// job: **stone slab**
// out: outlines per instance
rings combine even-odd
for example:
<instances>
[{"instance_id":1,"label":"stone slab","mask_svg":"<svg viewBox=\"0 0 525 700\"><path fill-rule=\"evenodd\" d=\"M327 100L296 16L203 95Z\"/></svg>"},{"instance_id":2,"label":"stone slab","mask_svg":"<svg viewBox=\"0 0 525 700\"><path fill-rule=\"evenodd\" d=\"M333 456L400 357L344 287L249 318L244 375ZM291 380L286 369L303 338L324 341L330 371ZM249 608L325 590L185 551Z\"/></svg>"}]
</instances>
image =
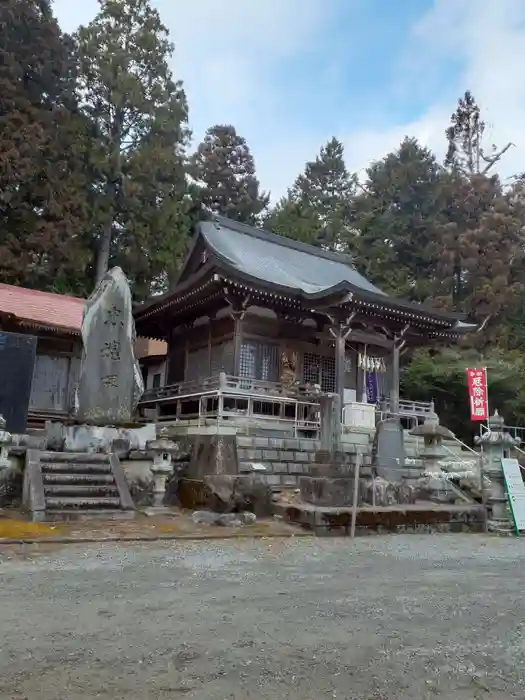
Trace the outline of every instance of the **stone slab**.
<instances>
[{"instance_id":1,"label":"stone slab","mask_svg":"<svg viewBox=\"0 0 525 700\"><path fill-rule=\"evenodd\" d=\"M478 505L445 506L429 503L419 503L411 505L384 507L363 507L357 509L356 532L360 534L414 533L416 534L446 532L483 532L483 508ZM322 507L306 504L275 503L274 508L277 514L282 516L286 521L299 524L305 528L321 535L332 532L338 535L348 535L350 531L352 512L352 507Z\"/></svg>"},{"instance_id":2,"label":"stone slab","mask_svg":"<svg viewBox=\"0 0 525 700\"><path fill-rule=\"evenodd\" d=\"M116 266L106 274L85 304L81 330L83 347L78 385L75 394L74 414L78 421L98 425L120 425L132 422L138 402L144 390L144 383L134 349L136 338L131 293L128 281L122 270Z\"/></svg>"},{"instance_id":3,"label":"stone slab","mask_svg":"<svg viewBox=\"0 0 525 700\"><path fill-rule=\"evenodd\" d=\"M70 452L86 452L90 453L105 452L110 452L115 441L123 441L129 444L128 452L132 450L145 450L147 441L156 440L156 427L153 422L137 428L126 428L109 426L79 425L65 425L61 423L49 422L46 426L46 434L48 441L57 444L54 448Z\"/></svg>"}]
</instances>

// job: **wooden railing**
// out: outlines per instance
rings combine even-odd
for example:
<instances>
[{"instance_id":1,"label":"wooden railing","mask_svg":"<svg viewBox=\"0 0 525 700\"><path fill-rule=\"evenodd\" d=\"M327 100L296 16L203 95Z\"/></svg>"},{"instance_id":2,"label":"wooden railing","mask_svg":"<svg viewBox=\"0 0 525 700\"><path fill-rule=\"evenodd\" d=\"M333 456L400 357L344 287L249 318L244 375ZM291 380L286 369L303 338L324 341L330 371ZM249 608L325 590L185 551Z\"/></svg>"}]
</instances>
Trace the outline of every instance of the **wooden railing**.
<instances>
[{"instance_id":1,"label":"wooden railing","mask_svg":"<svg viewBox=\"0 0 525 700\"><path fill-rule=\"evenodd\" d=\"M139 405L142 410L152 407L161 410L156 420L177 421L199 426L205 425L212 421L216 424L231 424L241 418L243 425L255 424L262 425L277 424L283 428L291 428L296 437L306 433L310 437L317 437L320 426L319 404L309 396L303 396L298 388L291 388L279 383L221 374L216 376L191 382L184 382L158 388L145 393Z\"/></svg>"},{"instance_id":2,"label":"wooden railing","mask_svg":"<svg viewBox=\"0 0 525 700\"><path fill-rule=\"evenodd\" d=\"M213 377L167 385L146 391L140 403L141 409L155 408L160 410L159 420L189 421L200 426L210 419L215 422L232 421L241 418L245 422L276 422L282 425L292 425L295 433L305 431L318 433L320 429L320 418L319 405L314 394L308 393L299 386L288 386L281 383L234 376L221 373ZM342 414L342 426L374 428L376 417L384 417L384 411L388 412L388 405L383 404L379 411L376 406L352 401L344 406ZM432 402L417 402L399 400L400 416L415 419L421 418L432 412L434 407Z\"/></svg>"},{"instance_id":3,"label":"wooden railing","mask_svg":"<svg viewBox=\"0 0 525 700\"><path fill-rule=\"evenodd\" d=\"M140 403L157 403L162 400L187 397L208 392L215 392L219 390L223 392L240 392L244 394L272 395L277 396L299 396L300 392L281 383L234 376L221 373L215 376L192 381L187 381L147 390L144 394Z\"/></svg>"}]
</instances>

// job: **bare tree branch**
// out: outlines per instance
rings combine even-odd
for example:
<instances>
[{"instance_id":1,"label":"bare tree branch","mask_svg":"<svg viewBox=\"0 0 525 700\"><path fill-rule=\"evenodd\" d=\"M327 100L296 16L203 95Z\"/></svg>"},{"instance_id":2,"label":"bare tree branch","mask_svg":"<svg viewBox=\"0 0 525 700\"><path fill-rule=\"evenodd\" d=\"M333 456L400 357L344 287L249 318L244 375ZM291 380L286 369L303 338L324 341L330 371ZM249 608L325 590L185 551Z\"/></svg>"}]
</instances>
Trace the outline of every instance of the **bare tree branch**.
<instances>
[{"instance_id":1,"label":"bare tree branch","mask_svg":"<svg viewBox=\"0 0 525 700\"><path fill-rule=\"evenodd\" d=\"M487 164L480 173L482 175L486 175L496 162L498 162L501 158L511 147L516 145L510 142L498 152L489 157L485 156L483 149L480 149L480 155L483 161Z\"/></svg>"}]
</instances>

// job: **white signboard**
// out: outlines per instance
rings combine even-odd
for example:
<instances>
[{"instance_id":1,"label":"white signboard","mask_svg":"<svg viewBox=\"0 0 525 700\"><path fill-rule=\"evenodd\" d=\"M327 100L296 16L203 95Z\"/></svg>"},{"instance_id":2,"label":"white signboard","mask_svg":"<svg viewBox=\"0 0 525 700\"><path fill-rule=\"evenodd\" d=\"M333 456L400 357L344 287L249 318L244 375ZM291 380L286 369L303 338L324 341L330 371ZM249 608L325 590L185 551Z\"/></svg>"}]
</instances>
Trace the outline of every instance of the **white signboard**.
<instances>
[{"instance_id":1,"label":"white signboard","mask_svg":"<svg viewBox=\"0 0 525 700\"><path fill-rule=\"evenodd\" d=\"M507 495L515 526L517 532L525 530L525 485L522 478L521 469L516 459L508 459L502 459L502 466L505 480Z\"/></svg>"}]
</instances>

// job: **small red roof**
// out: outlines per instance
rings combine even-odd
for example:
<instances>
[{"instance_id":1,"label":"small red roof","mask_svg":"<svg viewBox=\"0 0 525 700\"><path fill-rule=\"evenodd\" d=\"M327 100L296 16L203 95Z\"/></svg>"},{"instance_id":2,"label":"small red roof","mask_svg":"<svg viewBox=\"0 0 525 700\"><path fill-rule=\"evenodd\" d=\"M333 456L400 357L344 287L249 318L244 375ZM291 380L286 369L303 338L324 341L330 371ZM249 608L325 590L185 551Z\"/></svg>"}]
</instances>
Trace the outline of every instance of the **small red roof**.
<instances>
[{"instance_id":1,"label":"small red roof","mask_svg":"<svg viewBox=\"0 0 525 700\"><path fill-rule=\"evenodd\" d=\"M78 334L81 328L85 300L84 299L4 284L0 283L0 314L9 314L15 316L22 326L32 326Z\"/></svg>"}]
</instances>

